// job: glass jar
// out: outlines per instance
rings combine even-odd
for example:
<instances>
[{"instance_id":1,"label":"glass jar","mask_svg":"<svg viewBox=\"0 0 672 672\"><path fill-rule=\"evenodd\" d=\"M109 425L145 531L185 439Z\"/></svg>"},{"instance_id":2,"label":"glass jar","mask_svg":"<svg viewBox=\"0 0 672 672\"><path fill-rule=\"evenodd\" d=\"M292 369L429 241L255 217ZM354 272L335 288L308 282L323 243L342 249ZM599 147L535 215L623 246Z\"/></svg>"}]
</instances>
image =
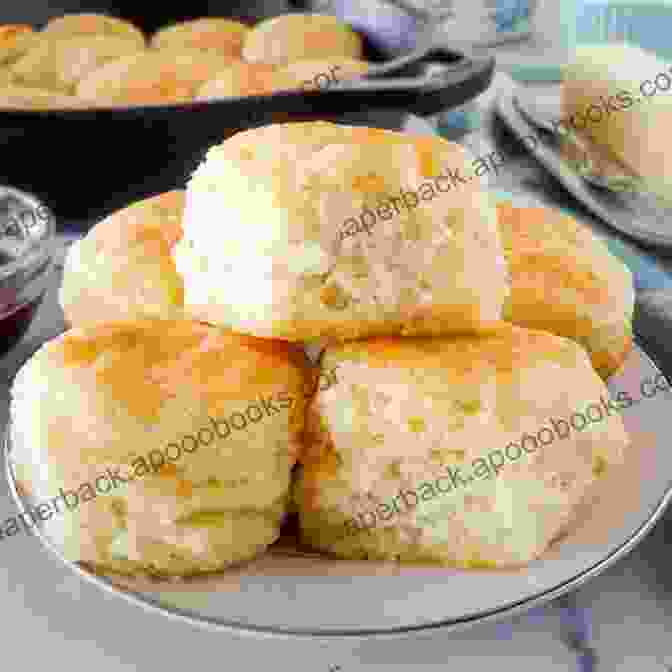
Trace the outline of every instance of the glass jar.
<instances>
[{"instance_id":1,"label":"glass jar","mask_svg":"<svg viewBox=\"0 0 672 672\"><path fill-rule=\"evenodd\" d=\"M10 187L0 186L0 358L7 354L20 340L28 329L48 287L53 266L52 257L54 251L55 221L50 211L32 195Z\"/></svg>"}]
</instances>

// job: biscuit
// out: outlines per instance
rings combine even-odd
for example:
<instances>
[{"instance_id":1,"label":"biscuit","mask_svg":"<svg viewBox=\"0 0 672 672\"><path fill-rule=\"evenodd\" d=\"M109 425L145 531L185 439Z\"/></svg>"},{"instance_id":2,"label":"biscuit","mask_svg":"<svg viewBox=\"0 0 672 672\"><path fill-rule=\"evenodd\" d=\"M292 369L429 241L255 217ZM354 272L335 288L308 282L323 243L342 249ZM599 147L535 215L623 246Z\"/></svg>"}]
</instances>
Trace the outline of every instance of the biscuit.
<instances>
[{"instance_id":1,"label":"biscuit","mask_svg":"<svg viewBox=\"0 0 672 672\"><path fill-rule=\"evenodd\" d=\"M369 64L363 61L335 58L330 61L299 61L283 66L261 63L235 62L218 74L216 78L205 83L197 92L197 100L214 100L223 98L270 94L285 90L322 90L330 88L334 83L368 72Z\"/></svg>"},{"instance_id":2,"label":"biscuit","mask_svg":"<svg viewBox=\"0 0 672 672\"><path fill-rule=\"evenodd\" d=\"M158 49L178 47L190 47L202 49L214 49L233 59L241 59L243 41L250 27L240 22L225 18L206 17L189 21L182 22L165 27L157 31L150 39L150 46Z\"/></svg>"},{"instance_id":3,"label":"biscuit","mask_svg":"<svg viewBox=\"0 0 672 672\"><path fill-rule=\"evenodd\" d=\"M261 63L235 62L218 74L216 78L205 83L197 92L197 100L214 100L222 98L272 94L276 92L300 89L304 91L327 89L337 82L366 72L370 65L363 61L336 58L331 61L299 61L285 66Z\"/></svg>"},{"instance_id":4,"label":"biscuit","mask_svg":"<svg viewBox=\"0 0 672 672\"><path fill-rule=\"evenodd\" d=\"M280 67L278 73L280 77L288 76L296 80L294 87L304 90L326 90L338 82L362 75L368 72L371 64L361 60L338 58L333 58L329 60L300 60Z\"/></svg>"},{"instance_id":5,"label":"biscuit","mask_svg":"<svg viewBox=\"0 0 672 672\"><path fill-rule=\"evenodd\" d=\"M137 48L143 48L145 44L145 37L140 29L128 21L104 14L90 13L78 13L65 15L50 19L40 33L51 38L64 39L79 36L86 36L101 35L115 37L122 37L133 42Z\"/></svg>"},{"instance_id":6,"label":"biscuit","mask_svg":"<svg viewBox=\"0 0 672 672\"><path fill-rule=\"evenodd\" d=\"M58 91L72 95L78 82L105 64L139 52L137 45L125 38L103 35L73 37L69 39L43 40L11 66L12 81L19 85Z\"/></svg>"},{"instance_id":7,"label":"biscuit","mask_svg":"<svg viewBox=\"0 0 672 672\"><path fill-rule=\"evenodd\" d=\"M143 573L175 577L214 571L254 557L277 538L287 503L291 471L299 451L305 404L305 357L288 345L240 336L187 320L140 320L117 322L71 330L44 345L20 370L12 387L11 414L12 453L20 486L55 512L45 524L45 532L57 542L68 560L88 563L98 569L132 574Z\"/></svg>"},{"instance_id":8,"label":"biscuit","mask_svg":"<svg viewBox=\"0 0 672 672\"><path fill-rule=\"evenodd\" d=\"M76 90L77 96L96 105L133 105L174 104L191 101L202 84L206 81L213 78L229 64L229 58L212 50L203 50L183 48L151 51L143 52L105 65L81 80Z\"/></svg>"},{"instance_id":9,"label":"biscuit","mask_svg":"<svg viewBox=\"0 0 672 672\"><path fill-rule=\"evenodd\" d=\"M586 349L597 372L606 379L619 369L632 347L631 325L635 296L631 273L588 228L580 225L570 216L546 207L515 207L506 201L497 204L499 226L511 273L511 293L505 305L504 317L519 326L545 330L576 341Z\"/></svg>"},{"instance_id":10,"label":"biscuit","mask_svg":"<svg viewBox=\"0 0 672 672\"><path fill-rule=\"evenodd\" d=\"M181 227L184 193L181 189L141 200L111 214L97 224L84 237L72 243L65 260L62 283L59 293L59 301L68 324L77 326L90 323L145 317L178 318L182 316L183 292L182 281L175 268L170 249L182 234Z\"/></svg>"},{"instance_id":11,"label":"biscuit","mask_svg":"<svg viewBox=\"0 0 672 672\"><path fill-rule=\"evenodd\" d=\"M75 109L83 107L82 102L74 96L62 93L37 88L12 85L0 85L0 108L11 109Z\"/></svg>"},{"instance_id":12,"label":"biscuit","mask_svg":"<svg viewBox=\"0 0 672 672\"><path fill-rule=\"evenodd\" d=\"M184 236L173 249L177 269L185 284L185 311L194 318L259 336L291 340L360 338L375 334L401 334L477 331L499 318L508 286L508 273L497 229L496 212L475 181L464 178L469 163L465 148L440 138L321 122L273 124L241 132L210 149L188 184L183 224Z\"/></svg>"},{"instance_id":13,"label":"biscuit","mask_svg":"<svg viewBox=\"0 0 672 672\"><path fill-rule=\"evenodd\" d=\"M282 79L278 77L276 66L262 63L255 63L237 62L231 64L217 74L216 78L206 82L201 86L196 95L196 100L214 100L232 97L238 97L268 94L282 88Z\"/></svg>"},{"instance_id":14,"label":"biscuit","mask_svg":"<svg viewBox=\"0 0 672 672\"><path fill-rule=\"evenodd\" d=\"M428 562L465 569L519 567L537 558L576 520L575 512L599 477L622 460L629 443L620 415L607 407L608 389L592 368L585 351L575 342L541 331L527 330L503 323L489 334L448 338L376 338L327 348L321 365L326 368L338 367L338 384L319 391L309 406L306 423L306 441L301 470L293 495L299 514L302 543L342 558Z\"/></svg>"},{"instance_id":15,"label":"biscuit","mask_svg":"<svg viewBox=\"0 0 672 672\"><path fill-rule=\"evenodd\" d=\"M0 27L0 66L6 66L11 64L17 60L38 42L39 36L30 25L24 24L2 24Z\"/></svg>"},{"instance_id":16,"label":"biscuit","mask_svg":"<svg viewBox=\"0 0 672 672\"><path fill-rule=\"evenodd\" d=\"M672 151L667 146L667 129L672 121L672 102L670 66L651 53L631 44L596 44L577 46L570 61L564 66L561 89L562 111L561 126L587 136L611 158L621 162L644 181L644 188L667 200L672 184Z\"/></svg>"},{"instance_id":17,"label":"biscuit","mask_svg":"<svg viewBox=\"0 0 672 672\"><path fill-rule=\"evenodd\" d=\"M278 16L264 20L254 26L246 35L243 47L243 59L252 62L262 62L284 64L304 59L328 59L332 57L342 57L356 59L362 58L363 46L361 37L348 25L336 17L329 15L293 13Z\"/></svg>"}]
</instances>

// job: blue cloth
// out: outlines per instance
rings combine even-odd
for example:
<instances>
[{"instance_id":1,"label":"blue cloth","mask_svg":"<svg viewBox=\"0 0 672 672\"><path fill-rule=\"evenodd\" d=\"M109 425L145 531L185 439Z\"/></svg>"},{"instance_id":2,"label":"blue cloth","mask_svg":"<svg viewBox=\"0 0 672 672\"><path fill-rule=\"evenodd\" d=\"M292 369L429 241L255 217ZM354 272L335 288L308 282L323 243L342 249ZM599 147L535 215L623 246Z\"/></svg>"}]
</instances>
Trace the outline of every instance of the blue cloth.
<instances>
[{"instance_id":1,"label":"blue cloth","mask_svg":"<svg viewBox=\"0 0 672 672\"><path fill-rule=\"evenodd\" d=\"M497 32L509 32L523 30L528 26L531 12L530 0L496 0L496 9L494 13L494 18L497 28Z\"/></svg>"}]
</instances>

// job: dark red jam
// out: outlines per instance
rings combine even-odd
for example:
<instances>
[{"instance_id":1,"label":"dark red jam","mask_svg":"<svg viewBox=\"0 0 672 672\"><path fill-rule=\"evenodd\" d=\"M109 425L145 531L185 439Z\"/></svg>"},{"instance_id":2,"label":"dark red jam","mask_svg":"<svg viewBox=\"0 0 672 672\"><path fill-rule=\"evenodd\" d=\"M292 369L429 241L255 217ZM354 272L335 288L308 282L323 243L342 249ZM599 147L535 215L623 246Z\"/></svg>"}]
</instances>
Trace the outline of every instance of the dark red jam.
<instances>
[{"instance_id":1,"label":"dark red jam","mask_svg":"<svg viewBox=\"0 0 672 672\"><path fill-rule=\"evenodd\" d=\"M5 310L0 315L0 358L8 353L20 340L25 334L33 319L35 313L41 302L44 295L44 290L40 295L31 301L23 305Z\"/></svg>"},{"instance_id":2,"label":"dark red jam","mask_svg":"<svg viewBox=\"0 0 672 672\"><path fill-rule=\"evenodd\" d=\"M26 296L19 296L19 292L15 288L0 285L0 357L6 354L16 345L26 332L42 299L44 290L38 296L26 301ZM4 251L0 249L0 273L4 266L16 260Z\"/></svg>"}]
</instances>

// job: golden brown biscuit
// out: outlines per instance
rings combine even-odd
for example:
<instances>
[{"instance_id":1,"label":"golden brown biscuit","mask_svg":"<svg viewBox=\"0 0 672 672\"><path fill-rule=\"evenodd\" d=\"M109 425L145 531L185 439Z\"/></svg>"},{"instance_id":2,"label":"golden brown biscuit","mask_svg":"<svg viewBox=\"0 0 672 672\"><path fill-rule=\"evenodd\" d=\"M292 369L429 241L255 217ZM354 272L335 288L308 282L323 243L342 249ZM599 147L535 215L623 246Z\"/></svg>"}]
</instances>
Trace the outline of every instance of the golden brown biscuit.
<instances>
[{"instance_id":1,"label":"golden brown biscuit","mask_svg":"<svg viewBox=\"0 0 672 672\"><path fill-rule=\"evenodd\" d=\"M473 331L501 318L501 309L508 286L507 270L497 228L496 213L475 180L457 181L469 171L469 158L464 147L435 137L320 122L271 125L244 131L211 148L188 184L182 238L174 248L174 258L185 287L185 311L193 317L255 335L289 340L358 338L378 333L397 334Z\"/></svg>"},{"instance_id":2,"label":"golden brown biscuit","mask_svg":"<svg viewBox=\"0 0 672 672\"><path fill-rule=\"evenodd\" d=\"M178 318L182 316L183 286L171 256L171 248L182 235L181 221L184 204L184 191L176 190L139 201L108 216L91 229L86 236L72 244L65 260L62 284L59 293L59 301L68 323L77 326L89 323L144 317Z\"/></svg>"},{"instance_id":3,"label":"golden brown biscuit","mask_svg":"<svg viewBox=\"0 0 672 672\"><path fill-rule=\"evenodd\" d=\"M294 62L281 67L278 72L279 77L287 76L296 80L295 88L300 88L304 90L326 90L338 82L367 73L370 67L368 62L354 59L334 58L328 60L303 60Z\"/></svg>"},{"instance_id":4,"label":"golden brown biscuit","mask_svg":"<svg viewBox=\"0 0 672 672\"><path fill-rule=\"evenodd\" d=\"M53 512L44 529L62 545L66 558L108 570L178 576L214 571L254 557L276 539L287 501L291 469L298 455L305 408L305 358L296 350L283 344L241 336L203 324L182 320L142 320L112 323L69 331L43 346L20 370L12 387L11 426L13 453L21 486Z\"/></svg>"},{"instance_id":5,"label":"golden brown biscuit","mask_svg":"<svg viewBox=\"0 0 672 672\"><path fill-rule=\"evenodd\" d=\"M181 103L193 100L196 92L205 81L212 79L229 64L229 57L218 52L184 48L143 52L108 64L98 69L80 82L76 90L77 96L96 105L140 105Z\"/></svg>"},{"instance_id":6,"label":"golden brown biscuit","mask_svg":"<svg viewBox=\"0 0 672 672\"><path fill-rule=\"evenodd\" d=\"M318 392L308 411L303 469L293 496L299 511L303 542L341 557L435 563L464 568L518 567L538 558L572 521L575 511L601 473L621 461L629 442L620 416L604 406L609 394L604 383L594 371L584 350L574 342L542 331L527 330L502 323L495 331L476 337L420 339L378 338L328 348L321 363L326 370L336 368L337 384Z\"/></svg>"},{"instance_id":7,"label":"golden brown biscuit","mask_svg":"<svg viewBox=\"0 0 672 672\"><path fill-rule=\"evenodd\" d=\"M243 57L245 61L284 64L304 59L327 59L334 57L361 59L363 52L362 38L348 25L336 17L329 15L293 13L278 16L262 21L256 25L246 35L243 47Z\"/></svg>"},{"instance_id":8,"label":"golden brown biscuit","mask_svg":"<svg viewBox=\"0 0 672 672\"><path fill-rule=\"evenodd\" d=\"M512 289L504 310L505 317L520 326L548 331L574 340L587 349L597 373L606 378L620 368L632 346L631 322L634 306L634 291L631 273L588 228L578 224L574 218L553 209L542 207L517 207L502 201L498 206L498 221L510 268Z\"/></svg>"},{"instance_id":9,"label":"golden brown biscuit","mask_svg":"<svg viewBox=\"0 0 672 672\"><path fill-rule=\"evenodd\" d=\"M0 86L0 108L17 109L75 109L84 107L81 101L74 96L52 91L37 88L12 85Z\"/></svg>"},{"instance_id":10,"label":"golden brown biscuit","mask_svg":"<svg viewBox=\"0 0 672 672\"><path fill-rule=\"evenodd\" d=\"M212 100L231 97L271 94L278 91L299 89L304 90L317 90L329 88L336 82L364 73L369 69L369 64L363 61L335 58L330 61L300 61L283 66L261 63L235 62L218 74L216 78L205 83L197 92L197 100Z\"/></svg>"},{"instance_id":11,"label":"golden brown biscuit","mask_svg":"<svg viewBox=\"0 0 672 672\"><path fill-rule=\"evenodd\" d=\"M88 13L69 14L51 19L42 30L41 34L58 39L82 36L102 35L116 37L122 37L131 41L139 48L143 48L145 44L145 37L140 29L128 21L104 14Z\"/></svg>"},{"instance_id":12,"label":"golden brown biscuit","mask_svg":"<svg viewBox=\"0 0 672 672\"><path fill-rule=\"evenodd\" d=\"M24 24L5 24L0 26L0 66L6 66L16 61L30 48L35 45L39 38L31 26Z\"/></svg>"},{"instance_id":13,"label":"golden brown biscuit","mask_svg":"<svg viewBox=\"0 0 672 672\"><path fill-rule=\"evenodd\" d=\"M179 23L162 28L153 35L150 41L150 46L156 48L190 47L202 49L214 49L236 59L241 58L243 41L249 29L247 25L230 19L222 18L208 17Z\"/></svg>"},{"instance_id":14,"label":"golden brown biscuit","mask_svg":"<svg viewBox=\"0 0 672 672\"><path fill-rule=\"evenodd\" d=\"M612 158L643 179L645 188L664 199L669 199L672 186L672 147L668 147L669 141L668 129L672 120L672 98L670 64L661 60L652 52L644 50L634 44L582 44L573 50L571 59L563 68L563 80L561 89L562 117L557 123L560 127L586 135Z\"/></svg>"},{"instance_id":15,"label":"golden brown biscuit","mask_svg":"<svg viewBox=\"0 0 672 672\"><path fill-rule=\"evenodd\" d=\"M105 64L139 52L137 45L128 39L103 35L94 35L61 39L53 39L43 40L11 66L12 81L19 85L46 89L72 94L78 82Z\"/></svg>"},{"instance_id":16,"label":"golden brown biscuit","mask_svg":"<svg viewBox=\"0 0 672 672\"><path fill-rule=\"evenodd\" d=\"M269 94L282 87L281 80L277 74L277 68L272 65L260 63L253 63L237 62L231 64L217 74L215 78L204 83L199 89L196 95L196 100L215 100L225 98Z\"/></svg>"}]
</instances>

